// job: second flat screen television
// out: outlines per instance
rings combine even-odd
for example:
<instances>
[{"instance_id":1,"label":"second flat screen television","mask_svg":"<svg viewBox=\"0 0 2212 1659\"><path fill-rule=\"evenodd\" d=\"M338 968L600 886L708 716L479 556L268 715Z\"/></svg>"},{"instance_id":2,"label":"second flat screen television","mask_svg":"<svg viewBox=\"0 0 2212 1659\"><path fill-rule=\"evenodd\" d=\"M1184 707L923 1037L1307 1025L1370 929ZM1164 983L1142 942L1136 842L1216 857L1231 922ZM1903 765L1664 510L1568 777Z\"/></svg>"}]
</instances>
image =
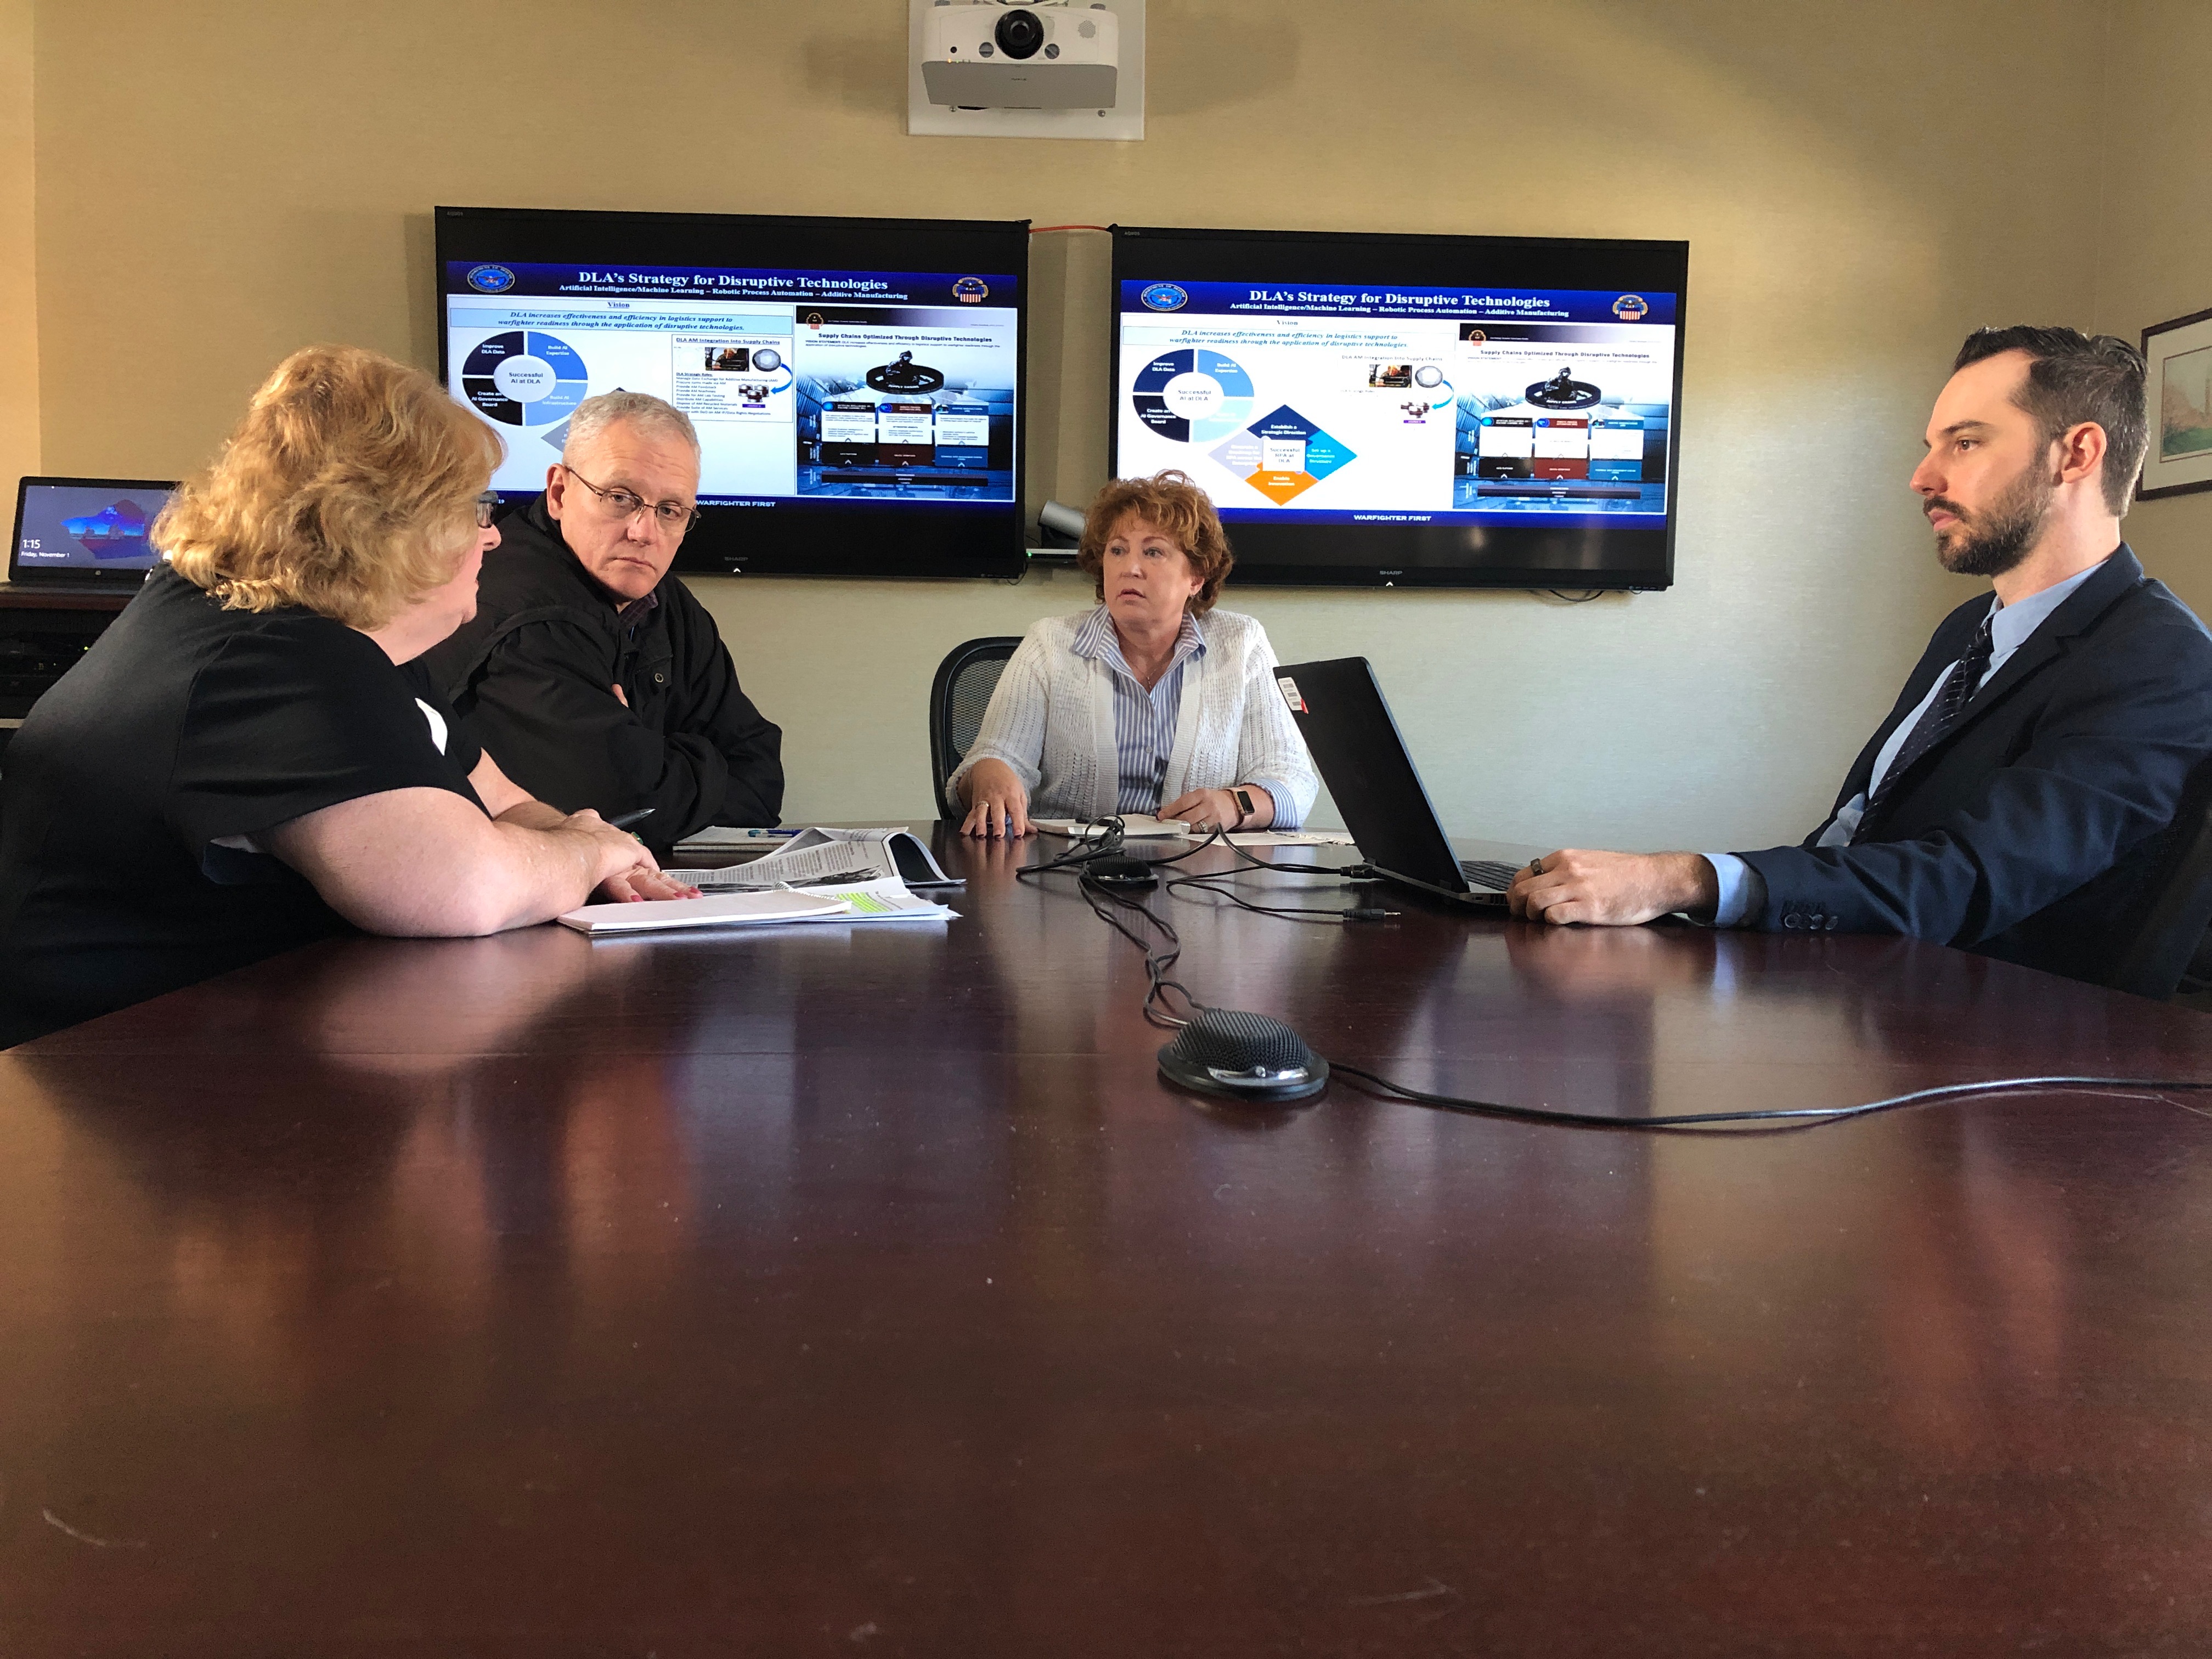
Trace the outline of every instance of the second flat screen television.
<instances>
[{"instance_id":1,"label":"second flat screen television","mask_svg":"<svg viewBox=\"0 0 2212 1659\"><path fill-rule=\"evenodd\" d=\"M658 395L687 413L701 437L700 520L684 538L675 568L691 573L1016 576L1024 566L1019 465L1028 236L1026 222L913 221L443 208L435 212L442 374L452 392L502 436L507 453L493 484L510 501L534 496L561 453L570 414L586 398L620 388Z\"/></svg>"},{"instance_id":2,"label":"second flat screen television","mask_svg":"<svg viewBox=\"0 0 2212 1659\"><path fill-rule=\"evenodd\" d=\"M1658 588L1671 584L1686 242L1215 231L1115 227L1113 472L1121 477L1178 467L1208 491L1231 534L1240 581L1332 585Z\"/></svg>"}]
</instances>

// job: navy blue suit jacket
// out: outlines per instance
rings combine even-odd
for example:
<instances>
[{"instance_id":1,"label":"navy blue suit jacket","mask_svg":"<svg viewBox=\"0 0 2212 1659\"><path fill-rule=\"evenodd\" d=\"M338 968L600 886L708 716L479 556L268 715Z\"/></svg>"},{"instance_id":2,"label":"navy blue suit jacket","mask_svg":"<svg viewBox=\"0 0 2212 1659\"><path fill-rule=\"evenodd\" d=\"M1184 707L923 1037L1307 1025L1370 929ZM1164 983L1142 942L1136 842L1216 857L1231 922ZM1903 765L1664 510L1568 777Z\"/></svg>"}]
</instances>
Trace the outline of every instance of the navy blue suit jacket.
<instances>
[{"instance_id":1,"label":"navy blue suit jacket","mask_svg":"<svg viewBox=\"0 0 2212 1659\"><path fill-rule=\"evenodd\" d=\"M2055 611L1977 694L1960 723L1903 772L1851 846L1784 848L1740 854L1765 881L1765 905L1750 923L1765 928L1904 933L2081 978L2097 978L2121 942L2109 937L2112 919L2144 890L2191 770L2212 754L2212 633L2122 545ZM1990 602L1978 596L1944 619L1887 719L1859 754L1838 796L1838 808L1864 791L1881 744L1966 649Z\"/></svg>"}]
</instances>

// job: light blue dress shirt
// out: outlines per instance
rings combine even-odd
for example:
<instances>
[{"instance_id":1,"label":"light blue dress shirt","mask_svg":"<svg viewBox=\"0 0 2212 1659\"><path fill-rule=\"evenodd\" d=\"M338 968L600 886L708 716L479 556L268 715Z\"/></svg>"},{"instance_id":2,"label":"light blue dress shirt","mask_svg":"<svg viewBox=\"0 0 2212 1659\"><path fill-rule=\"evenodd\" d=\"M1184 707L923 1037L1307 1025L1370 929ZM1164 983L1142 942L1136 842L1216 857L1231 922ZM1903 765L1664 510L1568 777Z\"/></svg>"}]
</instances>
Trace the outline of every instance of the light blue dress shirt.
<instances>
[{"instance_id":1,"label":"light blue dress shirt","mask_svg":"<svg viewBox=\"0 0 2212 1659\"><path fill-rule=\"evenodd\" d=\"M1990 629L1993 653L1976 690L2002 667L2008 659L2087 578L2103 567L2103 562L2007 607L1991 598ZM1958 665L1955 659L1934 682L1919 704L1897 726L1877 754L1866 789L1839 808L1819 835L1814 845L1831 848L1848 844L1864 813L1870 794L1876 791L1911 732L1928 710ZM1718 882L1718 901L1712 921L1716 927L1739 927L1764 911L1766 896L1764 879L1735 854L1704 854Z\"/></svg>"}]
</instances>

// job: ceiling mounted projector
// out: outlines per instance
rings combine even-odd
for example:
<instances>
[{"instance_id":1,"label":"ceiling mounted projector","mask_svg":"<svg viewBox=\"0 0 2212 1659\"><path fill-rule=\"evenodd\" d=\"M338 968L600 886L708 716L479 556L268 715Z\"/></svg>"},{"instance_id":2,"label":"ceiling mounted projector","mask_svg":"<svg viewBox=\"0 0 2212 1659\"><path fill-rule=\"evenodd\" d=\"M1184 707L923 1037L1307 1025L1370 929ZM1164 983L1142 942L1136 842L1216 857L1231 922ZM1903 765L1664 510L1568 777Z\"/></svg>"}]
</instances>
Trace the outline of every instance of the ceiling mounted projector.
<instances>
[{"instance_id":1,"label":"ceiling mounted projector","mask_svg":"<svg viewBox=\"0 0 2212 1659\"><path fill-rule=\"evenodd\" d=\"M1114 108L1118 91L1119 26L1115 14L1102 5L1073 6L1027 3L945 3L941 0L927 12L923 23L921 69L928 99L933 104L958 107L1056 110Z\"/></svg>"}]
</instances>

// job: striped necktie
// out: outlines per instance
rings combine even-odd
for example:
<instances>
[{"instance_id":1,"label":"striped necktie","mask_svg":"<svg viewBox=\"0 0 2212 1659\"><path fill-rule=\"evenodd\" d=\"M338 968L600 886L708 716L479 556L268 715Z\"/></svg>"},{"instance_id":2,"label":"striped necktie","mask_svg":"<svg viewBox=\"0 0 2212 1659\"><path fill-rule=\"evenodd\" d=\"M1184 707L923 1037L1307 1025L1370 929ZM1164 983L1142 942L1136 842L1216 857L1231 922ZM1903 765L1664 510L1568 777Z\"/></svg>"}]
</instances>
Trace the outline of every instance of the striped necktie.
<instances>
[{"instance_id":1,"label":"striped necktie","mask_svg":"<svg viewBox=\"0 0 2212 1659\"><path fill-rule=\"evenodd\" d=\"M1855 842L1866 837L1869 825L1908 769L1923 755L1950 732L1964 715L1989 666L1993 653L1991 623L1996 609L1986 613L1964 656L1954 665L1940 691L1909 734L1868 801L1852 837Z\"/></svg>"}]
</instances>

